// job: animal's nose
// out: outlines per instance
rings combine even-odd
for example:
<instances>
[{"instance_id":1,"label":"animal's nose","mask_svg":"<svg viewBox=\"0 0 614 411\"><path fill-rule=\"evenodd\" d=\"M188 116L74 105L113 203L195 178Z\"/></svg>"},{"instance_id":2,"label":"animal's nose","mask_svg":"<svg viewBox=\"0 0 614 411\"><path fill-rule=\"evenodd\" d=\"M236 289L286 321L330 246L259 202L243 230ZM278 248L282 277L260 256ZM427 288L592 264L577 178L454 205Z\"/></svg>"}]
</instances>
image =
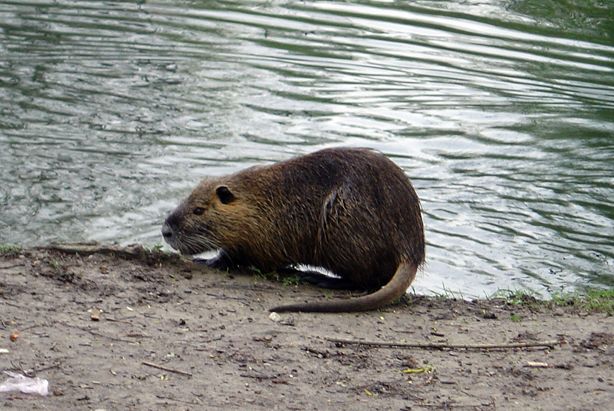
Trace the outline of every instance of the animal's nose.
<instances>
[{"instance_id":1,"label":"animal's nose","mask_svg":"<svg viewBox=\"0 0 614 411\"><path fill-rule=\"evenodd\" d=\"M173 236L173 231L169 224L168 223L164 223L163 228L162 226L161 232L166 241L167 240L171 239Z\"/></svg>"}]
</instances>

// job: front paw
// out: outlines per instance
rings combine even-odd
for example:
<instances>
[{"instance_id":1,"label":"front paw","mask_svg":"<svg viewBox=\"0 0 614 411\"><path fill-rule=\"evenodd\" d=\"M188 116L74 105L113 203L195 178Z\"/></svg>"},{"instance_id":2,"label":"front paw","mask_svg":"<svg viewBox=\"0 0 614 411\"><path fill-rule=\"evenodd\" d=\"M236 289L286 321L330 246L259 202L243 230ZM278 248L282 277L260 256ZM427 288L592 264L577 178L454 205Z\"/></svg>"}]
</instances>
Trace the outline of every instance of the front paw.
<instances>
[{"instance_id":1,"label":"front paw","mask_svg":"<svg viewBox=\"0 0 614 411\"><path fill-rule=\"evenodd\" d=\"M220 254L214 257L209 259L199 258L194 258L192 261L197 264L202 264L208 267L224 271L230 270L236 267L236 265L232 264L229 258L224 254L220 253Z\"/></svg>"},{"instance_id":2,"label":"front paw","mask_svg":"<svg viewBox=\"0 0 614 411\"><path fill-rule=\"evenodd\" d=\"M212 259L198 258L193 258L192 261L193 263L201 265L208 265L208 261Z\"/></svg>"}]
</instances>

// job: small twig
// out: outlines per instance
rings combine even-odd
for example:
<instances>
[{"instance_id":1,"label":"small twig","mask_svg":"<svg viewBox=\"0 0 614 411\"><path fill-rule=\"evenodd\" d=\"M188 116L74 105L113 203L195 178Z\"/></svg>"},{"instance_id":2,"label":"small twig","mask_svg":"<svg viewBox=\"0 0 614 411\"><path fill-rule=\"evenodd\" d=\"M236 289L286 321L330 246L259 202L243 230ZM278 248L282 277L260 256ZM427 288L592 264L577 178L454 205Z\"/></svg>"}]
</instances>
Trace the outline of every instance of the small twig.
<instances>
[{"instance_id":1,"label":"small twig","mask_svg":"<svg viewBox=\"0 0 614 411\"><path fill-rule=\"evenodd\" d=\"M71 324L67 323L63 321L56 321L56 323L63 325L70 328L78 329L84 332L88 333L92 335L109 339L113 341L117 341L130 343L134 343L136 341L116 337L108 335L103 334L89 328Z\"/></svg>"},{"instance_id":2,"label":"small twig","mask_svg":"<svg viewBox=\"0 0 614 411\"><path fill-rule=\"evenodd\" d=\"M22 308L25 306L23 305L17 304L9 301L3 300L2 303L3 304L17 308Z\"/></svg>"},{"instance_id":3,"label":"small twig","mask_svg":"<svg viewBox=\"0 0 614 411\"><path fill-rule=\"evenodd\" d=\"M242 297L236 297L224 295L219 295L214 293L206 292L205 295L212 297L217 299L228 300L230 299L239 301L245 304L248 304L248 300L246 298Z\"/></svg>"},{"instance_id":4,"label":"small twig","mask_svg":"<svg viewBox=\"0 0 614 411\"><path fill-rule=\"evenodd\" d=\"M65 243L53 244L46 246L33 248L44 251L53 251L68 254L76 254L80 256L86 256L95 254L110 255L114 255L127 260L135 259L138 260L147 259L153 257L167 261L183 261L179 255L149 250L138 244L132 244L125 246L121 246L113 244L102 244L94 242L87 242L85 243Z\"/></svg>"},{"instance_id":5,"label":"small twig","mask_svg":"<svg viewBox=\"0 0 614 411\"><path fill-rule=\"evenodd\" d=\"M67 243L53 244L43 247L39 247L39 249L57 251L72 254L89 255L98 253L99 254L116 254L125 257L129 257L131 258L138 257L144 250L142 246L134 245L123 247L116 245L104 245L93 242L94 243Z\"/></svg>"},{"instance_id":6,"label":"small twig","mask_svg":"<svg viewBox=\"0 0 614 411\"><path fill-rule=\"evenodd\" d=\"M32 325L25 327L21 328L20 331L21 332L28 330L45 325L46 324L32 324Z\"/></svg>"},{"instance_id":7,"label":"small twig","mask_svg":"<svg viewBox=\"0 0 614 411\"><path fill-rule=\"evenodd\" d=\"M61 364L60 363L56 363L48 366L35 369L33 371L35 374L52 369L60 367Z\"/></svg>"},{"instance_id":8,"label":"small twig","mask_svg":"<svg viewBox=\"0 0 614 411\"><path fill-rule=\"evenodd\" d=\"M132 338L152 338L152 336L146 334L140 333L129 333L125 336Z\"/></svg>"},{"instance_id":9,"label":"small twig","mask_svg":"<svg viewBox=\"0 0 614 411\"><path fill-rule=\"evenodd\" d=\"M542 362L540 362L528 361L525 367L536 368L547 368L551 367L548 363Z\"/></svg>"},{"instance_id":10,"label":"small twig","mask_svg":"<svg viewBox=\"0 0 614 411\"><path fill-rule=\"evenodd\" d=\"M159 395L156 395L156 397L160 399L173 401L190 405L197 405L202 404L202 400L201 402L197 397L197 401L199 402L193 402L179 399L171 397Z\"/></svg>"},{"instance_id":11,"label":"small twig","mask_svg":"<svg viewBox=\"0 0 614 411\"><path fill-rule=\"evenodd\" d=\"M191 377L192 375L191 373L171 368L160 365L145 361L142 361L142 364L148 366L166 371L175 373L188 376Z\"/></svg>"},{"instance_id":12,"label":"small twig","mask_svg":"<svg viewBox=\"0 0 614 411\"><path fill-rule=\"evenodd\" d=\"M524 366L524 367L533 368L554 368L570 370L573 368L570 364L563 363L559 364L553 364L542 362L538 362L528 361Z\"/></svg>"},{"instance_id":13,"label":"small twig","mask_svg":"<svg viewBox=\"0 0 614 411\"><path fill-rule=\"evenodd\" d=\"M536 348L543 348L541 349L553 348L560 342L556 341L548 341L525 343L495 344L458 344L436 343L412 343L390 342L368 341L344 339L338 338L324 337L325 340L336 343L355 345L359 345L390 348L408 348L431 349L438 349L442 350L447 349L485 350L492 349Z\"/></svg>"},{"instance_id":14,"label":"small twig","mask_svg":"<svg viewBox=\"0 0 614 411\"><path fill-rule=\"evenodd\" d=\"M14 264L5 266L0 266L0 270L9 269L22 266L25 266L25 263L16 263L18 264Z\"/></svg>"},{"instance_id":15,"label":"small twig","mask_svg":"<svg viewBox=\"0 0 614 411\"><path fill-rule=\"evenodd\" d=\"M32 374L28 376L34 376L44 371L47 371L51 369L58 368L62 365L60 363L56 363L48 366L35 369L34 369L29 372Z\"/></svg>"},{"instance_id":16,"label":"small twig","mask_svg":"<svg viewBox=\"0 0 614 411\"><path fill-rule=\"evenodd\" d=\"M105 316L105 320L112 322L116 322L120 323L131 324L130 320L129 322L128 320L136 318L136 316L130 316L119 319L114 318Z\"/></svg>"},{"instance_id":17,"label":"small twig","mask_svg":"<svg viewBox=\"0 0 614 411\"><path fill-rule=\"evenodd\" d=\"M260 373L244 373L239 375L242 377L247 378L252 378L262 380L272 380L277 378L276 376L272 375L268 375Z\"/></svg>"}]
</instances>

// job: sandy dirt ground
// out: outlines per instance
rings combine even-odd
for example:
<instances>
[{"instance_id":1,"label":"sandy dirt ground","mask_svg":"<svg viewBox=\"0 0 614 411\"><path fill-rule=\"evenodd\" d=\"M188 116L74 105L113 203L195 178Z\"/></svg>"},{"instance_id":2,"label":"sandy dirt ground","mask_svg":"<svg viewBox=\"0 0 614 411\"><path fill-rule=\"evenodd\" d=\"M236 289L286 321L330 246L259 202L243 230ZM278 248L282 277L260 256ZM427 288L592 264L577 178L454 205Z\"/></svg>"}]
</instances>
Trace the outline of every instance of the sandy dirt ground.
<instances>
[{"instance_id":1,"label":"sandy dirt ground","mask_svg":"<svg viewBox=\"0 0 614 411\"><path fill-rule=\"evenodd\" d=\"M412 296L402 303L380 311L355 314L284 314L272 320L266 308L286 302L348 297L348 292L330 291L252 275L217 272L170 256L147 253L138 247L116 251L103 248L98 251L66 252L49 249L33 249L0 256L0 371L16 371L48 380L50 393L46 397L16 392L0 393L0 409L185 410L206 409L293 410L420 410L425 409L502 410L607 410L614 404L614 318L605 314L580 312L573 307L557 308L514 306L500 300L463 301ZM430 345L421 347L381 346L336 342L332 339ZM513 344L545 344L541 346L513 348ZM499 348L479 348L479 344L503 345ZM0 383L8 377L0 373Z\"/></svg>"}]
</instances>

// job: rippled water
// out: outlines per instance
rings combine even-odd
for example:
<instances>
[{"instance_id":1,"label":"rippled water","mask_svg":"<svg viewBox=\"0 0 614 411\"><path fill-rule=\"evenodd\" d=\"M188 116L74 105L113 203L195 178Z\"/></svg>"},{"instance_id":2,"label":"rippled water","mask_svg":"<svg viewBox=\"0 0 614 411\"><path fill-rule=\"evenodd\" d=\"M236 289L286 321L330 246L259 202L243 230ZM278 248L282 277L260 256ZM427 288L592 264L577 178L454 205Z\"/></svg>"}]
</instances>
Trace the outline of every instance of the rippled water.
<instances>
[{"instance_id":1,"label":"rippled water","mask_svg":"<svg viewBox=\"0 0 614 411\"><path fill-rule=\"evenodd\" d=\"M452 290L481 297L499 288L528 288L541 293L589 285L614 286L614 18L614 2L593 0L539 1L488 0L395 2L201 1L74 2L37 0L0 2L0 241L25 244L83 240L158 243L162 218L202 176L222 174L335 145L370 146L383 151L407 171L422 199L427 231L428 264L414 285L419 292Z\"/></svg>"}]
</instances>

